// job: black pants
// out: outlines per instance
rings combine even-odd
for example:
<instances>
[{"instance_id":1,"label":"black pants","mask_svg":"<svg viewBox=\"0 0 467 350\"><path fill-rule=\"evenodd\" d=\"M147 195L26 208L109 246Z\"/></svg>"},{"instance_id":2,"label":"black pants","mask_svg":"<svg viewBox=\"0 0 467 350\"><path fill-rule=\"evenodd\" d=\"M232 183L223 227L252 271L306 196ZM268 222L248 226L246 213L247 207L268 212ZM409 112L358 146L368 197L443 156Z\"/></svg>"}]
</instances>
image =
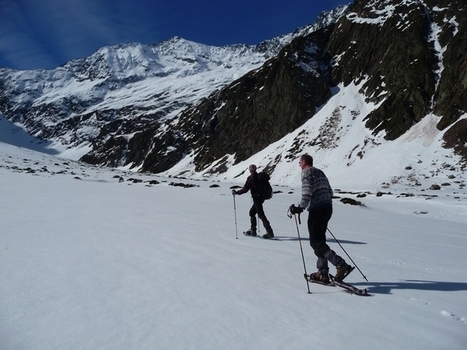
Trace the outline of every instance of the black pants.
<instances>
[{"instance_id":1,"label":"black pants","mask_svg":"<svg viewBox=\"0 0 467 350\"><path fill-rule=\"evenodd\" d=\"M320 272L327 274L328 272L328 261L337 267L346 265L345 260L334 252L326 243L326 238L327 226L333 211L332 204L326 204L310 210L307 223L310 237L310 244L313 249L316 256L318 257L317 262L317 267Z\"/></svg>"},{"instance_id":2,"label":"black pants","mask_svg":"<svg viewBox=\"0 0 467 350\"><path fill-rule=\"evenodd\" d=\"M267 233L272 233L272 229L268 220L264 212L263 206L264 200L265 199L257 198L253 200L253 204L249 212L251 227L252 232L256 232L257 224L256 215L258 215L259 219L262 221Z\"/></svg>"},{"instance_id":3,"label":"black pants","mask_svg":"<svg viewBox=\"0 0 467 350\"><path fill-rule=\"evenodd\" d=\"M310 244L313 249L316 256L322 258L326 252L330 249L326 242L326 236L327 226L330 219L333 211L332 204L324 205L314 208L309 211L308 221L307 222L310 240Z\"/></svg>"}]
</instances>

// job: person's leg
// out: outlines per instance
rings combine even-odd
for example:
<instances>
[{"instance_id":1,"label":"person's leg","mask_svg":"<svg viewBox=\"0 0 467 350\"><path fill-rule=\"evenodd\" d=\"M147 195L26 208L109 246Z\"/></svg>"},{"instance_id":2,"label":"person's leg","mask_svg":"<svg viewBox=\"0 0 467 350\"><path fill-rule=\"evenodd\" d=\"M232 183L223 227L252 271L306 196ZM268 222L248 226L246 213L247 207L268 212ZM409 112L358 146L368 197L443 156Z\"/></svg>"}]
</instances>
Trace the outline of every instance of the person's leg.
<instances>
[{"instance_id":1,"label":"person's leg","mask_svg":"<svg viewBox=\"0 0 467 350\"><path fill-rule=\"evenodd\" d=\"M328 261L326 257L325 258L325 253L330 250L330 249L326 242L326 235L327 225L332 215L332 206L323 206L310 210L307 222L310 240L310 244L313 249L315 254L317 257L317 268L319 272L323 275L327 276L329 271L328 266Z\"/></svg>"},{"instance_id":2,"label":"person's leg","mask_svg":"<svg viewBox=\"0 0 467 350\"><path fill-rule=\"evenodd\" d=\"M252 235L256 235L257 233L257 226L256 213L257 215L256 206L254 202L249 212L250 220L250 230Z\"/></svg>"},{"instance_id":3,"label":"person's leg","mask_svg":"<svg viewBox=\"0 0 467 350\"><path fill-rule=\"evenodd\" d=\"M274 236L272 228L266 216L264 211L263 204L264 200L257 200L256 202L255 200L256 211L260 220L261 220L266 231L266 235L262 236L265 238L270 238Z\"/></svg>"},{"instance_id":4,"label":"person's leg","mask_svg":"<svg viewBox=\"0 0 467 350\"><path fill-rule=\"evenodd\" d=\"M344 259L340 256L327 245L326 240L327 225L332 215L332 205L331 205L318 208L313 214L316 219L313 228L314 241L312 246L315 250L315 254L318 256L317 267L322 274L327 274L329 270L328 267L328 261L337 268L335 278L337 280L343 280L352 270L351 266L346 263Z\"/></svg>"}]
</instances>

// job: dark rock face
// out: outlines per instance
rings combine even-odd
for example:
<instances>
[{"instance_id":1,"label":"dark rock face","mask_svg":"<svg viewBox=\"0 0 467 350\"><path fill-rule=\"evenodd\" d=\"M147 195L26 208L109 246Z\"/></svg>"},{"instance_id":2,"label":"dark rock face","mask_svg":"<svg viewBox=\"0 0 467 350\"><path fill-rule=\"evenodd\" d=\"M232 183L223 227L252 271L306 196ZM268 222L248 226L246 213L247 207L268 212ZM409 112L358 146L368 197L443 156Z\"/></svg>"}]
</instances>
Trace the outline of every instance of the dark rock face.
<instances>
[{"instance_id":1,"label":"dark rock face","mask_svg":"<svg viewBox=\"0 0 467 350\"><path fill-rule=\"evenodd\" d=\"M450 126L454 129L448 133L449 141L444 145L462 156L466 138L460 123L452 125L467 109L466 46L466 5L463 1L427 2L427 8L417 1L409 2L405 5L397 1L361 1L354 2L336 24L296 40L282 50L278 56L268 62L259 70L252 72L215 94L196 107L184 113L182 119L189 147L199 147L195 160L198 171L226 154L236 154L236 160L241 162L296 128L314 115L316 107L326 102L331 95L330 88L339 84L362 83L361 91L378 106L366 119L366 126L376 134L384 130L386 139L395 140L430 113L440 116L439 130Z\"/></svg>"},{"instance_id":2,"label":"dark rock face","mask_svg":"<svg viewBox=\"0 0 467 350\"><path fill-rule=\"evenodd\" d=\"M295 129L314 116L317 107L326 102L331 96L328 78L329 57L324 52L330 29L317 32L305 38L298 38L280 52L277 58L271 59L258 70L251 72L214 94L197 106L183 113L180 119L180 129L185 136L188 148L197 149L195 160L198 171L227 154L236 154L236 161L244 160Z\"/></svg>"},{"instance_id":3,"label":"dark rock face","mask_svg":"<svg viewBox=\"0 0 467 350\"><path fill-rule=\"evenodd\" d=\"M441 63L443 67L443 72L439 80L439 85L434 97L435 103L434 113L442 117L438 127L442 130L452 124L463 114L467 111L467 3L464 1L450 1L446 0L440 1L431 0L428 2L432 7L443 8L446 10L432 12L433 19L440 28L439 38L440 44L445 50L442 55L444 60Z\"/></svg>"},{"instance_id":4,"label":"dark rock face","mask_svg":"<svg viewBox=\"0 0 467 350\"><path fill-rule=\"evenodd\" d=\"M462 67L466 49L465 27L467 20L465 16L466 4L461 1L427 1L428 7L424 7L420 2L414 1L404 5L397 1L355 1L346 16L342 17L338 23L329 43L329 50L331 55L339 58L333 70L333 79L344 84L361 80L365 81L362 88L370 100L382 104L369 115L366 125L375 132L386 131L386 138L392 140L400 136L430 112L440 116L439 129L445 128L459 118L460 112L466 110L466 69ZM459 26L454 29L451 18L457 18ZM383 16L377 11L385 9L387 16ZM393 11L387 11L387 5L393 5Z\"/></svg>"},{"instance_id":5,"label":"dark rock face","mask_svg":"<svg viewBox=\"0 0 467 350\"><path fill-rule=\"evenodd\" d=\"M448 148L452 148L458 155L462 156L464 160L467 160L467 120L463 119L456 122L450 127L444 135L444 147Z\"/></svg>"}]
</instances>

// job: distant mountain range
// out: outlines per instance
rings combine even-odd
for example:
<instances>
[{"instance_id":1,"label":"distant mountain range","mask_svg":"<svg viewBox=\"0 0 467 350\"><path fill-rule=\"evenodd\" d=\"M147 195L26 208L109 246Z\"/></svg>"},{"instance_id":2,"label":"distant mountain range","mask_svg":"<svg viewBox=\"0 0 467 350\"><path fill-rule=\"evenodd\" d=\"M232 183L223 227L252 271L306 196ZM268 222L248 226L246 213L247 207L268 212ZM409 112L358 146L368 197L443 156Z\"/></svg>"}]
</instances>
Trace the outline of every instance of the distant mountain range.
<instances>
[{"instance_id":1,"label":"distant mountain range","mask_svg":"<svg viewBox=\"0 0 467 350\"><path fill-rule=\"evenodd\" d=\"M297 180L296 160L303 151L313 154L317 164L337 174L352 174L374 184L404 178L409 184L418 185L443 169L452 172L451 176L464 179L467 153L467 4L463 1L405 0L360 0L321 15L313 25L297 29L294 33L266 41L255 46L239 45L213 47L188 41L177 37L152 46L133 44L105 47L89 57L71 61L56 69L23 71L0 68L0 115L45 142L47 146L63 156L102 166L119 167L174 176L233 178L243 174L247 164L253 162L269 171L276 183ZM371 167L387 167L387 179L371 179Z\"/></svg>"}]
</instances>

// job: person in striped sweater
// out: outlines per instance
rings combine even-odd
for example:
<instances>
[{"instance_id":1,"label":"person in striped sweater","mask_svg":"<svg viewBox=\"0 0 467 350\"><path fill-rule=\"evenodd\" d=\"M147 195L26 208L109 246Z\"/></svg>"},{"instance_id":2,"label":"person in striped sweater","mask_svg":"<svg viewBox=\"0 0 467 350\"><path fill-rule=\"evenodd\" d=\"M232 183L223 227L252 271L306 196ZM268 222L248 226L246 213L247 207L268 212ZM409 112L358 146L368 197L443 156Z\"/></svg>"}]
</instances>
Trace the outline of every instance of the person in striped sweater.
<instances>
[{"instance_id":1,"label":"person in striped sweater","mask_svg":"<svg viewBox=\"0 0 467 350\"><path fill-rule=\"evenodd\" d=\"M333 210L332 203L333 192L327 177L323 171L313 166L313 157L307 154L303 154L299 160L299 165L302 170L301 176L302 186L302 195L300 203L296 207L293 203L288 210L293 214L299 214L306 209L309 211L307 223L310 240L310 244L317 258L317 267L318 271L310 275L310 279L318 280L324 283L329 283L329 272L328 261L337 268L335 279L342 281L352 270L351 266L346 263L344 259L335 253L326 243L326 234L328 222L331 218Z\"/></svg>"}]
</instances>

